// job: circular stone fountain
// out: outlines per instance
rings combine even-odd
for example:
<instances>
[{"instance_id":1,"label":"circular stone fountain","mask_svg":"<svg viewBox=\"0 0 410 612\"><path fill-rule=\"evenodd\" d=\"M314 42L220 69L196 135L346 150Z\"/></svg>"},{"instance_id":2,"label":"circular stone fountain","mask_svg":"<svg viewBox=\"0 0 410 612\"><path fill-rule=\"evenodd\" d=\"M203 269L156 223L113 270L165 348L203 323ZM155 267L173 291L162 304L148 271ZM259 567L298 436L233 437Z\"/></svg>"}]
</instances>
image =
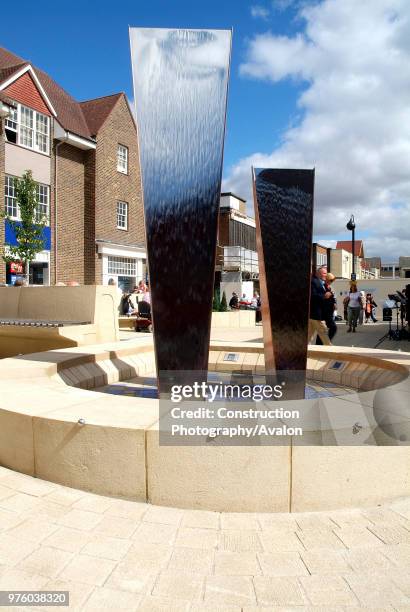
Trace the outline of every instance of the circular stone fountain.
<instances>
[{"instance_id":1,"label":"circular stone fountain","mask_svg":"<svg viewBox=\"0 0 410 612\"><path fill-rule=\"evenodd\" d=\"M303 437L261 438L246 445L226 445L216 438L195 446L160 445L159 406L152 373L156 370L151 337L140 337L129 341L53 351L2 360L0 379L0 463L6 467L80 489L168 506L225 511L304 511L374 504L410 493L408 405L410 361L407 354L388 351L334 347L310 347L307 366L308 399L292 401L292 409L300 410ZM264 372L263 346L258 343L211 342L209 369L214 372L250 372L256 377ZM227 352L238 355L236 362L225 362ZM275 408L288 402L277 401Z\"/></svg>"}]
</instances>

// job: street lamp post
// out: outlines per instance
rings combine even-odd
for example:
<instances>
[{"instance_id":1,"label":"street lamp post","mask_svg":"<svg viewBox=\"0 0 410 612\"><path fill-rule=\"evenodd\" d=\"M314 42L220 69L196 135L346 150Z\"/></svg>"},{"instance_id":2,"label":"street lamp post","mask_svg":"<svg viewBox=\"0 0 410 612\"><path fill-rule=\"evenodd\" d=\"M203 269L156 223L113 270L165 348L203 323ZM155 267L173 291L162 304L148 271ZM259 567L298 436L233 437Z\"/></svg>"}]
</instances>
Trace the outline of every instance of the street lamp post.
<instances>
[{"instance_id":1,"label":"street lamp post","mask_svg":"<svg viewBox=\"0 0 410 612\"><path fill-rule=\"evenodd\" d=\"M356 280L355 267L355 224L354 215L352 214L346 226L348 230L352 231L352 267L351 280Z\"/></svg>"}]
</instances>

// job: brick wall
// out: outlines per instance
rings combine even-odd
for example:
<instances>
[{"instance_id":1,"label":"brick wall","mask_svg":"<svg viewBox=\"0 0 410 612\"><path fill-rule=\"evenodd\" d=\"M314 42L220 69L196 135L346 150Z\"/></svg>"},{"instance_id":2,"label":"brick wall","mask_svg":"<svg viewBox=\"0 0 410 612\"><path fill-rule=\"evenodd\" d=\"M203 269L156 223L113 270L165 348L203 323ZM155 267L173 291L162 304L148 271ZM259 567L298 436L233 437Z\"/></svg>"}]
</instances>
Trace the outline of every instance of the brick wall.
<instances>
[{"instance_id":1,"label":"brick wall","mask_svg":"<svg viewBox=\"0 0 410 612\"><path fill-rule=\"evenodd\" d=\"M73 280L83 285L85 281L84 266L85 206L85 159L86 153L82 150L63 143L58 149L57 162L57 230L55 236L57 243L57 249L56 282L65 282Z\"/></svg>"},{"instance_id":2,"label":"brick wall","mask_svg":"<svg viewBox=\"0 0 410 612\"><path fill-rule=\"evenodd\" d=\"M97 137L95 187L96 200L95 207L95 239L107 240L117 244L130 245L142 245L145 241L145 237L140 170L136 128L124 97L122 95L98 133ZM117 229L116 206L118 200L128 202L128 230ZM117 155L118 143L128 147L128 176L117 171ZM102 283L102 260L95 253L95 265L96 283Z\"/></svg>"}]
</instances>

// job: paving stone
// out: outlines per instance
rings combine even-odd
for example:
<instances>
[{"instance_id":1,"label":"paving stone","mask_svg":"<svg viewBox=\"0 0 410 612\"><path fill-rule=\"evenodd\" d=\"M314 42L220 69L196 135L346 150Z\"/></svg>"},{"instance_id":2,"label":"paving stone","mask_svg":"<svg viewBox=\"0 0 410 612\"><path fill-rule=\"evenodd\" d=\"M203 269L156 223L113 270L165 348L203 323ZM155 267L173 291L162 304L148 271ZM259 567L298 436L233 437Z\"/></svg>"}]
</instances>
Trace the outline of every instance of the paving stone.
<instances>
[{"instance_id":1,"label":"paving stone","mask_svg":"<svg viewBox=\"0 0 410 612\"><path fill-rule=\"evenodd\" d=\"M49 494L56 490L56 488L59 486L50 482L31 477L24 479L14 488L18 491L32 496L41 497Z\"/></svg>"},{"instance_id":2,"label":"paving stone","mask_svg":"<svg viewBox=\"0 0 410 612\"><path fill-rule=\"evenodd\" d=\"M265 514L261 513L257 513L256 517L260 525L262 530L269 529L274 529L281 532L290 531L295 531L299 529L299 528L293 515L288 514L272 513Z\"/></svg>"},{"instance_id":3,"label":"paving stone","mask_svg":"<svg viewBox=\"0 0 410 612\"><path fill-rule=\"evenodd\" d=\"M72 505L82 497L86 494L82 491L61 487L60 487L46 496L48 500L61 505L68 506Z\"/></svg>"},{"instance_id":4,"label":"paving stone","mask_svg":"<svg viewBox=\"0 0 410 612\"><path fill-rule=\"evenodd\" d=\"M95 587L81 582L66 581L58 579L52 579L44 585L43 590L48 591L69 591L69 601L70 603L69 610L82 610L83 605ZM56 610L56 607L50 607L40 608L37 607L32 610L47 610L49 611Z\"/></svg>"},{"instance_id":5,"label":"paving stone","mask_svg":"<svg viewBox=\"0 0 410 612\"><path fill-rule=\"evenodd\" d=\"M152 589L159 571L158 569L151 569L145 570L140 568L134 562L126 561L124 560L117 565L104 585L111 588L129 591L135 593L146 594L150 593Z\"/></svg>"},{"instance_id":6,"label":"paving stone","mask_svg":"<svg viewBox=\"0 0 410 612\"><path fill-rule=\"evenodd\" d=\"M300 582L310 601L314 605L358 605L358 601L350 587L341 576L328 575L324 577L319 575L300 577Z\"/></svg>"},{"instance_id":7,"label":"paving stone","mask_svg":"<svg viewBox=\"0 0 410 612\"><path fill-rule=\"evenodd\" d=\"M176 539L175 545L178 547L183 547L205 549L212 550L216 548L218 541L218 534L215 530L194 528L185 528L183 527L179 529Z\"/></svg>"},{"instance_id":8,"label":"paving stone","mask_svg":"<svg viewBox=\"0 0 410 612\"><path fill-rule=\"evenodd\" d=\"M25 542L29 541L35 543L39 543L58 529L58 525L39 519L29 519L13 528L8 531L9 535L14 538Z\"/></svg>"},{"instance_id":9,"label":"paving stone","mask_svg":"<svg viewBox=\"0 0 410 612\"><path fill-rule=\"evenodd\" d=\"M216 551L215 556L214 571L215 575L224 575L253 576L262 574L260 566L256 554L252 552L244 552Z\"/></svg>"},{"instance_id":10,"label":"paving stone","mask_svg":"<svg viewBox=\"0 0 410 612\"><path fill-rule=\"evenodd\" d=\"M99 513L103 513L113 506L115 500L98 495L87 494L82 497L78 500L73 503L72 508L77 510L81 510Z\"/></svg>"},{"instance_id":11,"label":"paving stone","mask_svg":"<svg viewBox=\"0 0 410 612\"><path fill-rule=\"evenodd\" d=\"M282 532L275 530L263 530L259 536L263 549L267 552L298 552L306 550L305 548L297 536L295 532Z\"/></svg>"},{"instance_id":12,"label":"paving stone","mask_svg":"<svg viewBox=\"0 0 410 612\"><path fill-rule=\"evenodd\" d=\"M298 552L278 552L276 553L258 553L258 557L262 570L263 575L270 576L301 576L310 574L309 573Z\"/></svg>"},{"instance_id":13,"label":"paving stone","mask_svg":"<svg viewBox=\"0 0 410 612\"><path fill-rule=\"evenodd\" d=\"M301 606L309 603L306 598L302 590L297 578L288 578L264 576L254 578L255 591L258 605L263 606L273 605L280 606Z\"/></svg>"},{"instance_id":14,"label":"paving stone","mask_svg":"<svg viewBox=\"0 0 410 612\"><path fill-rule=\"evenodd\" d=\"M183 514L183 511L178 509L155 506L150 506L144 516L143 520L144 522L165 524L178 526L181 522Z\"/></svg>"},{"instance_id":15,"label":"paving stone","mask_svg":"<svg viewBox=\"0 0 410 612\"><path fill-rule=\"evenodd\" d=\"M37 542L27 541L23 541L17 540L12 536L7 533L1 534L0 539L0 564L6 564L4 565L12 566L16 564L33 552L38 546Z\"/></svg>"},{"instance_id":16,"label":"paving stone","mask_svg":"<svg viewBox=\"0 0 410 612\"><path fill-rule=\"evenodd\" d=\"M202 595L204 577L197 574L177 571L163 571L158 576L152 591L152 596L171 597L177 599L186 600L191 602L195 601L199 601Z\"/></svg>"},{"instance_id":17,"label":"paving stone","mask_svg":"<svg viewBox=\"0 0 410 612\"><path fill-rule=\"evenodd\" d=\"M138 612L187 612L191 610L190 602L186 601L163 597L158 597L148 596L142 600L138 608Z\"/></svg>"},{"instance_id":18,"label":"paving stone","mask_svg":"<svg viewBox=\"0 0 410 612\"><path fill-rule=\"evenodd\" d=\"M391 579L382 574L369 576L368 574L353 573L345 576L345 578L357 597L361 605L367 608L372 607L391 605L395 607L398 605L406 605L410 604L410 600L399 588L395 586Z\"/></svg>"},{"instance_id":19,"label":"paving stone","mask_svg":"<svg viewBox=\"0 0 410 612\"><path fill-rule=\"evenodd\" d=\"M77 553L90 541L91 536L89 532L79 530L66 527L60 527L49 536L43 540L42 544L45 546L50 546L70 552Z\"/></svg>"},{"instance_id":20,"label":"paving stone","mask_svg":"<svg viewBox=\"0 0 410 612\"><path fill-rule=\"evenodd\" d=\"M214 603L210 604L202 603L197 604L192 604L189 609L189 612L240 612L244 609L240 606L219 604L219 605Z\"/></svg>"},{"instance_id":21,"label":"paving stone","mask_svg":"<svg viewBox=\"0 0 410 612\"><path fill-rule=\"evenodd\" d=\"M177 532L177 527L170 525L166 525L147 523L141 523L137 528L133 535L133 540L142 543L163 544L168 546L173 544L175 540Z\"/></svg>"},{"instance_id":22,"label":"paving stone","mask_svg":"<svg viewBox=\"0 0 410 612\"><path fill-rule=\"evenodd\" d=\"M64 566L68 564L73 557L73 554L59 549L45 546L43 546L35 550L35 551L17 564L16 568L30 573L42 575L51 578L55 577L62 570Z\"/></svg>"},{"instance_id":23,"label":"paving stone","mask_svg":"<svg viewBox=\"0 0 410 612\"><path fill-rule=\"evenodd\" d=\"M115 499L109 508L104 512L108 516L114 516L132 519L137 521L141 520L148 510L149 506L145 504L124 500L119 500Z\"/></svg>"},{"instance_id":24,"label":"paving stone","mask_svg":"<svg viewBox=\"0 0 410 612\"><path fill-rule=\"evenodd\" d=\"M6 531L20 524L25 520L25 516L15 512L6 510L0 509L0 530Z\"/></svg>"},{"instance_id":25,"label":"paving stone","mask_svg":"<svg viewBox=\"0 0 410 612\"><path fill-rule=\"evenodd\" d=\"M382 546L383 542L373 533L369 529L361 527L346 527L338 530L337 535L348 549L357 548Z\"/></svg>"},{"instance_id":26,"label":"paving stone","mask_svg":"<svg viewBox=\"0 0 410 612\"><path fill-rule=\"evenodd\" d=\"M333 523L338 527L367 527L372 524L370 520L363 515L361 510L357 509L352 509L347 511L337 511L333 513L330 517L332 523Z\"/></svg>"},{"instance_id":27,"label":"paving stone","mask_svg":"<svg viewBox=\"0 0 410 612\"><path fill-rule=\"evenodd\" d=\"M43 589L44 585L49 581L49 577L18 569L19 568L10 568L0 575L0 590L23 590L39 590Z\"/></svg>"},{"instance_id":28,"label":"paving stone","mask_svg":"<svg viewBox=\"0 0 410 612\"><path fill-rule=\"evenodd\" d=\"M90 612L92 611L101 612L101 610L126 610L130 612L137 609L139 604L139 598L136 598L135 594L129 592L117 590L105 587L98 587L100 588L95 588L83 607L84 612Z\"/></svg>"},{"instance_id":29,"label":"paving stone","mask_svg":"<svg viewBox=\"0 0 410 612\"><path fill-rule=\"evenodd\" d=\"M91 540L86 544L82 550L82 554L118 561L122 559L127 553L131 545L129 540L104 536L105 535L99 534L93 536Z\"/></svg>"},{"instance_id":30,"label":"paving stone","mask_svg":"<svg viewBox=\"0 0 410 612\"><path fill-rule=\"evenodd\" d=\"M123 561L132 562L137 567L142 570L156 570L158 571L168 565L173 549L172 547L160 544L154 544L147 542L139 542L132 539L131 545Z\"/></svg>"},{"instance_id":31,"label":"paving stone","mask_svg":"<svg viewBox=\"0 0 410 612\"><path fill-rule=\"evenodd\" d=\"M410 545L406 544L399 544L397 545L388 545L384 546L381 550L382 554L388 558L394 565L399 566L410 566Z\"/></svg>"},{"instance_id":32,"label":"paving stone","mask_svg":"<svg viewBox=\"0 0 410 612\"><path fill-rule=\"evenodd\" d=\"M299 532L297 536L307 550L323 549L332 550L344 550L347 548L340 539L330 530L307 530ZM338 534L343 530L338 530Z\"/></svg>"},{"instance_id":33,"label":"paving stone","mask_svg":"<svg viewBox=\"0 0 410 612\"><path fill-rule=\"evenodd\" d=\"M14 490L1 484L0 485L0 500L5 499L12 496L15 493Z\"/></svg>"},{"instance_id":34,"label":"paving stone","mask_svg":"<svg viewBox=\"0 0 410 612\"><path fill-rule=\"evenodd\" d=\"M16 493L10 497L0 500L0 507L6 510L17 512L25 512L33 510L40 506L40 502L39 498L29 495L22 493Z\"/></svg>"},{"instance_id":35,"label":"paving stone","mask_svg":"<svg viewBox=\"0 0 410 612\"><path fill-rule=\"evenodd\" d=\"M310 550L300 553L302 558L310 573L323 575L330 574L340 574L352 571L351 567L348 563L345 556L345 551Z\"/></svg>"},{"instance_id":36,"label":"paving stone","mask_svg":"<svg viewBox=\"0 0 410 612\"><path fill-rule=\"evenodd\" d=\"M391 579L394 584L409 598L409 607L410 605L410 569L406 570L393 568L386 572L386 576Z\"/></svg>"},{"instance_id":37,"label":"paving stone","mask_svg":"<svg viewBox=\"0 0 410 612\"><path fill-rule=\"evenodd\" d=\"M214 560L214 553L212 550L192 549L185 547L175 548L171 556L167 569L173 571L187 571L188 568L191 573L205 574L211 574Z\"/></svg>"},{"instance_id":38,"label":"paving stone","mask_svg":"<svg viewBox=\"0 0 410 612\"><path fill-rule=\"evenodd\" d=\"M244 606L250 604L255 603L255 596L251 578L242 576L211 576L206 578L205 594L204 601L207 604L212 604L216 606L229 605Z\"/></svg>"},{"instance_id":39,"label":"paving stone","mask_svg":"<svg viewBox=\"0 0 410 612\"><path fill-rule=\"evenodd\" d=\"M406 530L403 526L399 525L390 525L388 526L376 524L368 529L377 536L381 540L386 544L410 544L410 532Z\"/></svg>"},{"instance_id":40,"label":"paving stone","mask_svg":"<svg viewBox=\"0 0 410 612\"><path fill-rule=\"evenodd\" d=\"M220 518L221 522L221 530L251 530L256 531L260 530L260 526L258 521L254 516L247 513L222 513Z\"/></svg>"},{"instance_id":41,"label":"paving stone","mask_svg":"<svg viewBox=\"0 0 410 612\"><path fill-rule=\"evenodd\" d=\"M130 538L139 525L135 520L128 518L108 516L104 515L101 520L99 520L94 530L95 533L99 533L108 536L116 538Z\"/></svg>"},{"instance_id":42,"label":"paving stone","mask_svg":"<svg viewBox=\"0 0 410 612\"><path fill-rule=\"evenodd\" d=\"M90 531L96 527L102 520L102 515L92 512L81 510L72 509L66 514L60 517L57 521L60 525L67 527L86 531Z\"/></svg>"},{"instance_id":43,"label":"paving stone","mask_svg":"<svg viewBox=\"0 0 410 612\"><path fill-rule=\"evenodd\" d=\"M75 556L69 564L59 573L58 578L63 580L83 582L87 584L102 586L116 566L115 562L105 559L101 559L80 554Z\"/></svg>"},{"instance_id":44,"label":"paving stone","mask_svg":"<svg viewBox=\"0 0 410 612\"><path fill-rule=\"evenodd\" d=\"M219 529L220 516L219 513L206 511L193 510L191 511L184 511L184 512L181 524L182 527L198 528L209 529Z\"/></svg>"},{"instance_id":45,"label":"paving stone","mask_svg":"<svg viewBox=\"0 0 410 612\"><path fill-rule=\"evenodd\" d=\"M383 549L381 546L380 549L370 549L366 548L360 549L353 549L343 553L347 562L355 572L377 572L390 570L393 566L391 561L387 557L383 555Z\"/></svg>"},{"instance_id":46,"label":"paving stone","mask_svg":"<svg viewBox=\"0 0 410 612\"><path fill-rule=\"evenodd\" d=\"M62 516L67 514L70 510L70 508L62 506L62 505L49 501L45 498L41 498L39 506L32 510L28 511L23 514L28 517L36 517L41 516L41 518L46 520L51 519L52 521L61 517Z\"/></svg>"},{"instance_id":47,"label":"paving stone","mask_svg":"<svg viewBox=\"0 0 410 612\"><path fill-rule=\"evenodd\" d=\"M390 524L395 523L400 524L407 523L406 518L401 515L390 508L382 507L378 508L370 508L362 511L362 515L366 518L372 523L377 524L381 523L384 524Z\"/></svg>"},{"instance_id":48,"label":"paving stone","mask_svg":"<svg viewBox=\"0 0 410 612\"><path fill-rule=\"evenodd\" d=\"M262 551L262 546L259 537L259 532L226 530L228 531L221 531L219 535L219 549L234 552L258 552Z\"/></svg>"},{"instance_id":49,"label":"paving stone","mask_svg":"<svg viewBox=\"0 0 410 612\"><path fill-rule=\"evenodd\" d=\"M311 530L318 531L323 530L328 531L334 529L335 526L331 519L326 515L319 513L310 513L306 514L302 513L296 515L295 519L299 529L303 530Z\"/></svg>"}]
</instances>

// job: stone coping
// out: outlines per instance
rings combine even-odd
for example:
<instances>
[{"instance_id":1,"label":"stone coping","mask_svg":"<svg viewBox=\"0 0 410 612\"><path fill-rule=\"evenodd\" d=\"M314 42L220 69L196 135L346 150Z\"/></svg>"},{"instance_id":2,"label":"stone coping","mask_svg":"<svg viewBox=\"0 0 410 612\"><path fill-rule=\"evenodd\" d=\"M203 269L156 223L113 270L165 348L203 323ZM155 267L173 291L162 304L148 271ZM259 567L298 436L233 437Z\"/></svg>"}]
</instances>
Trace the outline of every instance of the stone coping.
<instances>
[{"instance_id":1,"label":"stone coping","mask_svg":"<svg viewBox=\"0 0 410 612\"><path fill-rule=\"evenodd\" d=\"M325 447L293 446L290 440L282 446L246 447L160 447L158 437L158 400L110 395L92 390L103 385L151 373L155 368L152 338L145 336L127 341L57 350L2 360L0 376L0 464L12 469L69 486L98 493L180 507L240 511L280 511L342 507L389 499L410 493L409 450L405 445L397 448L333 446ZM410 354L391 351L366 350L335 347L310 347L307 375L362 389L364 398L330 398L326 401L340 411L349 410L349 419L355 418L355 410L369 418L376 387L388 385L389 392L408 393L403 384L410 372ZM218 369L224 352L240 352L239 368L257 372L263 369L262 345L257 343L231 343L219 341L211 344L210 367ZM350 361L342 372L332 371L328 366L337 360ZM370 433L365 430L362 443Z\"/></svg>"}]
</instances>

